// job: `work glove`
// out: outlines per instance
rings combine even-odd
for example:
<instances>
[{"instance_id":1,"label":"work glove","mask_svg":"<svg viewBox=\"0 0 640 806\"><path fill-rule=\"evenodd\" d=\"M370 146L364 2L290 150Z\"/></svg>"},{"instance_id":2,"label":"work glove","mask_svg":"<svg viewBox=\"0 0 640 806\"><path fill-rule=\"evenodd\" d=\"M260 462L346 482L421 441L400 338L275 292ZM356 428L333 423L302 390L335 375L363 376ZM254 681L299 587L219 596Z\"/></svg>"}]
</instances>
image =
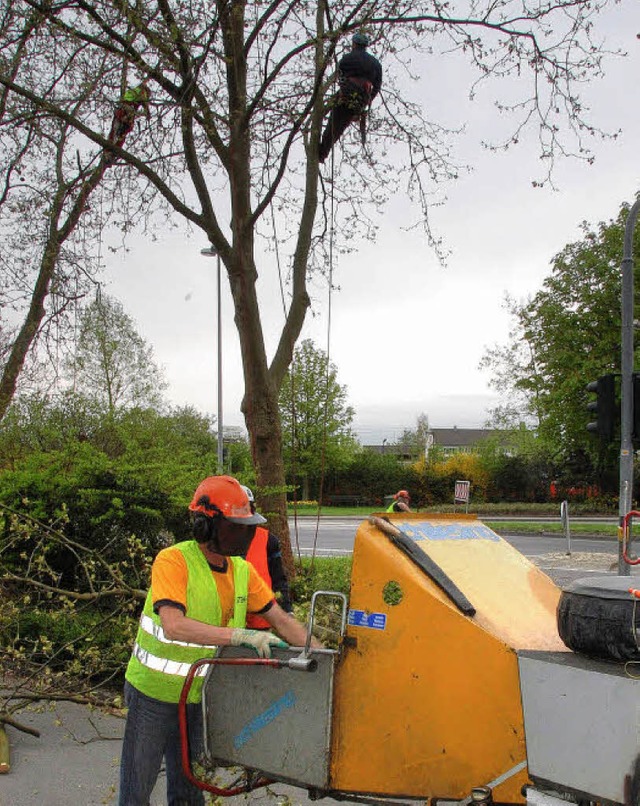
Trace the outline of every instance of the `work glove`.
<instances>
[{"instance_id":1,"label":"work glove","mask_svg":"<svg viewBox=\"0 0 640 806\"><path fill-rule=\"evenodd\" d=\"M263 658L267 658L271 657L271 647L285 648L289 645L270 632L266 631L252 630L237 628L232 630L230 642L232 646L243 646L255 650L259 657Z\"/></svg>"}]
</instances>

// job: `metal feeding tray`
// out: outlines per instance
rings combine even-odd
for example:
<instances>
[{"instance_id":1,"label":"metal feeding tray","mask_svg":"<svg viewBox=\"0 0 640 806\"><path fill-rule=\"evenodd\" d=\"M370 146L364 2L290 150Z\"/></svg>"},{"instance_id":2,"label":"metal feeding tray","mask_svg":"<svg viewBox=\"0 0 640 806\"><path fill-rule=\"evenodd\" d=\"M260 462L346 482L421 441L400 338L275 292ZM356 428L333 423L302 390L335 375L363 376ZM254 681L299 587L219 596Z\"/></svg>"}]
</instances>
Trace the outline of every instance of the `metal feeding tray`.
<instances>
[{"instance_id":1,"label":"metal feeding tray","mask_svg":"<svg viewBox=\"0 0 640 806\"><path fill-rule=\"evenodd\" d=\"M337 650L290 648L273 650L273 657L291 663L277 668L258 665L211 665L205 679L202 694L206 764L212 768L233 765L261 771L266 774L291 783L323 789L329 786L334 669L339 655ZM221 658L255 658L253 651L237 647L223 647L217 656ZM301 655L312 659L311 668L297 662Z\"/></svg>"}]
</instances>

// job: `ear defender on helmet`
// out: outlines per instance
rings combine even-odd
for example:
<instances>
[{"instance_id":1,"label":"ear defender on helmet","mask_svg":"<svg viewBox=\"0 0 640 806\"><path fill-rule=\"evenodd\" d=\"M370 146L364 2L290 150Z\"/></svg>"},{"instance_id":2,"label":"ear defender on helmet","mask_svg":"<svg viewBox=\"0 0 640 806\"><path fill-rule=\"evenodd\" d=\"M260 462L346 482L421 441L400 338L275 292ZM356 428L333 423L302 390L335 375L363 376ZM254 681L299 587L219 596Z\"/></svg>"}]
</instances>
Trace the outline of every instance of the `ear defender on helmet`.
<instances>
[{"instance_id":1,"label":"ear defender on helmet","mask_svg":"<svg viewBox=\"0 0 640 806\"><path fill-rule=\"evenodd\" d=\"M201 482L195 492L189 508L194 513L199 512L209 516L219 514L233 523L246 526L266 524L266 519L256 512L252 512L249 498L245 490L235 478L228 476L210 476Z\"/></svg>"},{"instance_id":2,"label":"ear defender on helmet","mask_svg":"<svg viewBox=\"0 0 640 806\"><path fill-rule=\"evenodd\" d=\"M192 533L195 540L200 543L205 543L212 539L214 531L213 524L214 519L197 511L193 517L192 528Z\"/></svg>"},{"instance_id":3,"label":"ear defender on helmet","mask_svg":"<svg viewBox=\"0 0 640 806\"><path fill-rule=\"evenodd\" d=\"M265 523L266 519L252 509L248 494L235 478L227 476L213 476L203 480L195 492L189 508L194 514L193 529L194 538L201 543L211 543L210 549L225 556L244 556L254 536L256 526Z\"/></svg>"}]
</instances>

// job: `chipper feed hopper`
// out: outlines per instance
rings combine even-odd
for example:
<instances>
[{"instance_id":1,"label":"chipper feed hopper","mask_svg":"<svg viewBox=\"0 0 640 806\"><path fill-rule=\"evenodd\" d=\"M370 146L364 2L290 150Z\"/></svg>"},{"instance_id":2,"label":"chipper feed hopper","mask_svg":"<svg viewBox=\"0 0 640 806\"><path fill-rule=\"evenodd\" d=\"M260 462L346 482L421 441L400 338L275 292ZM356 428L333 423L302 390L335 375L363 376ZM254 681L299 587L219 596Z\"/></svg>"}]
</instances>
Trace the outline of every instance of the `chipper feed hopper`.
<instances>
[{"instance_id":1,"label":"chipper feed hopper","mask_svg":"<svg viewBox=\"0 0 640 806\"><path fill-rule=\"evenodd\" d=\"M625 676L620 664L586 658L570 651L559 635L556 617L562 591L532 563L472 515L436 516L401 513L371 518L361 524L355 538L350 595L344 603L342 636L338 650L276 650L279 668L214 664L207 666L203 694L206 754L205 767L236 766L309 790L312 796L342 799L387 798L514 803L532 802L542 806L566 800L600 800L627 804L622 790L625 776L634 775L633 761L638 752L636 682ZM610 766L606 781L598 781L598 747ZM249 656L238 649L224 649L219 660ZM314 622L319 602L332 593L314 595L310 623ZM613 734L622 730L623 750Z\"/></svg>"}]
</instances>

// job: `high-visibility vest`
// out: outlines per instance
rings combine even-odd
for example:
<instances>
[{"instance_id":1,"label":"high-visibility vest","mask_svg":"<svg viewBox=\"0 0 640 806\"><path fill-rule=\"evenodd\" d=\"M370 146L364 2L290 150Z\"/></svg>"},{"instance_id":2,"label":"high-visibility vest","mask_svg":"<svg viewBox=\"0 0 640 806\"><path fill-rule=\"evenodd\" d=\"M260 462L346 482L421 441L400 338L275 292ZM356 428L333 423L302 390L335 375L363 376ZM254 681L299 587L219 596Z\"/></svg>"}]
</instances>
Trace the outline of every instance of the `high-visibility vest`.
<instances>
[{"instance_id":1,"label":"high-visibility vest","mask_svg":"<svg viewBox=\"0 0 640 806\"><path fill-rule=\"evenodd\" d=\"M386 511L386 512L391 513L397 511L394 509L396 502L397 501L393 501L389 506Z\"/></svg>"},{"instance_id":2,"label":"high-visibility vest","mask_svg":"<svg viewBox=\"0 0 640 806\"><path fill-rule=\"evenodd\" d=\"M145 103L149 98L149 90L146 86L140 85L135 87L128 87L122 97L123 102L139 105Z\"/></svg>"},{"instance_id":3,"label":"high-visibility vest","mask_svg":"<svg viewBox=\"0 0 640 806\"><path fill-rule=\"evenodd\" d=\"M153 610L152 590L148 591L133 650L125 675L127 681L145 695L165 702L178 703L188 669L197 659L214 656L217 647L171 640L165 636L160 618ZM217 587L210 567L196 541L190 540L175 545L184 556L188 570L186 613L187 617L215 626L245 627L249 580L249 567L246 561L239 557L229 557L233 572L235 598L233 615L227 625L222 625L222 611ZM190 691L188 702L199 702L203 680L208 667L204 666L198 670Z\"/></svg>"},{"instance_id":4,"label":"high-visibility vest","mask_svg":"<svg viewBox=\"0 0 640 806\"><path fill-rule=\"evenodd\" d=\"M260 576L272 590L272 580L268 565L267 549L267 545L269 534L268 529L261 527L257 527L245 559L252 564ZM271 629L270 623L257 614L248 613L246 620L247 627L251 629Z\"/></svg>"}]
</instances>

